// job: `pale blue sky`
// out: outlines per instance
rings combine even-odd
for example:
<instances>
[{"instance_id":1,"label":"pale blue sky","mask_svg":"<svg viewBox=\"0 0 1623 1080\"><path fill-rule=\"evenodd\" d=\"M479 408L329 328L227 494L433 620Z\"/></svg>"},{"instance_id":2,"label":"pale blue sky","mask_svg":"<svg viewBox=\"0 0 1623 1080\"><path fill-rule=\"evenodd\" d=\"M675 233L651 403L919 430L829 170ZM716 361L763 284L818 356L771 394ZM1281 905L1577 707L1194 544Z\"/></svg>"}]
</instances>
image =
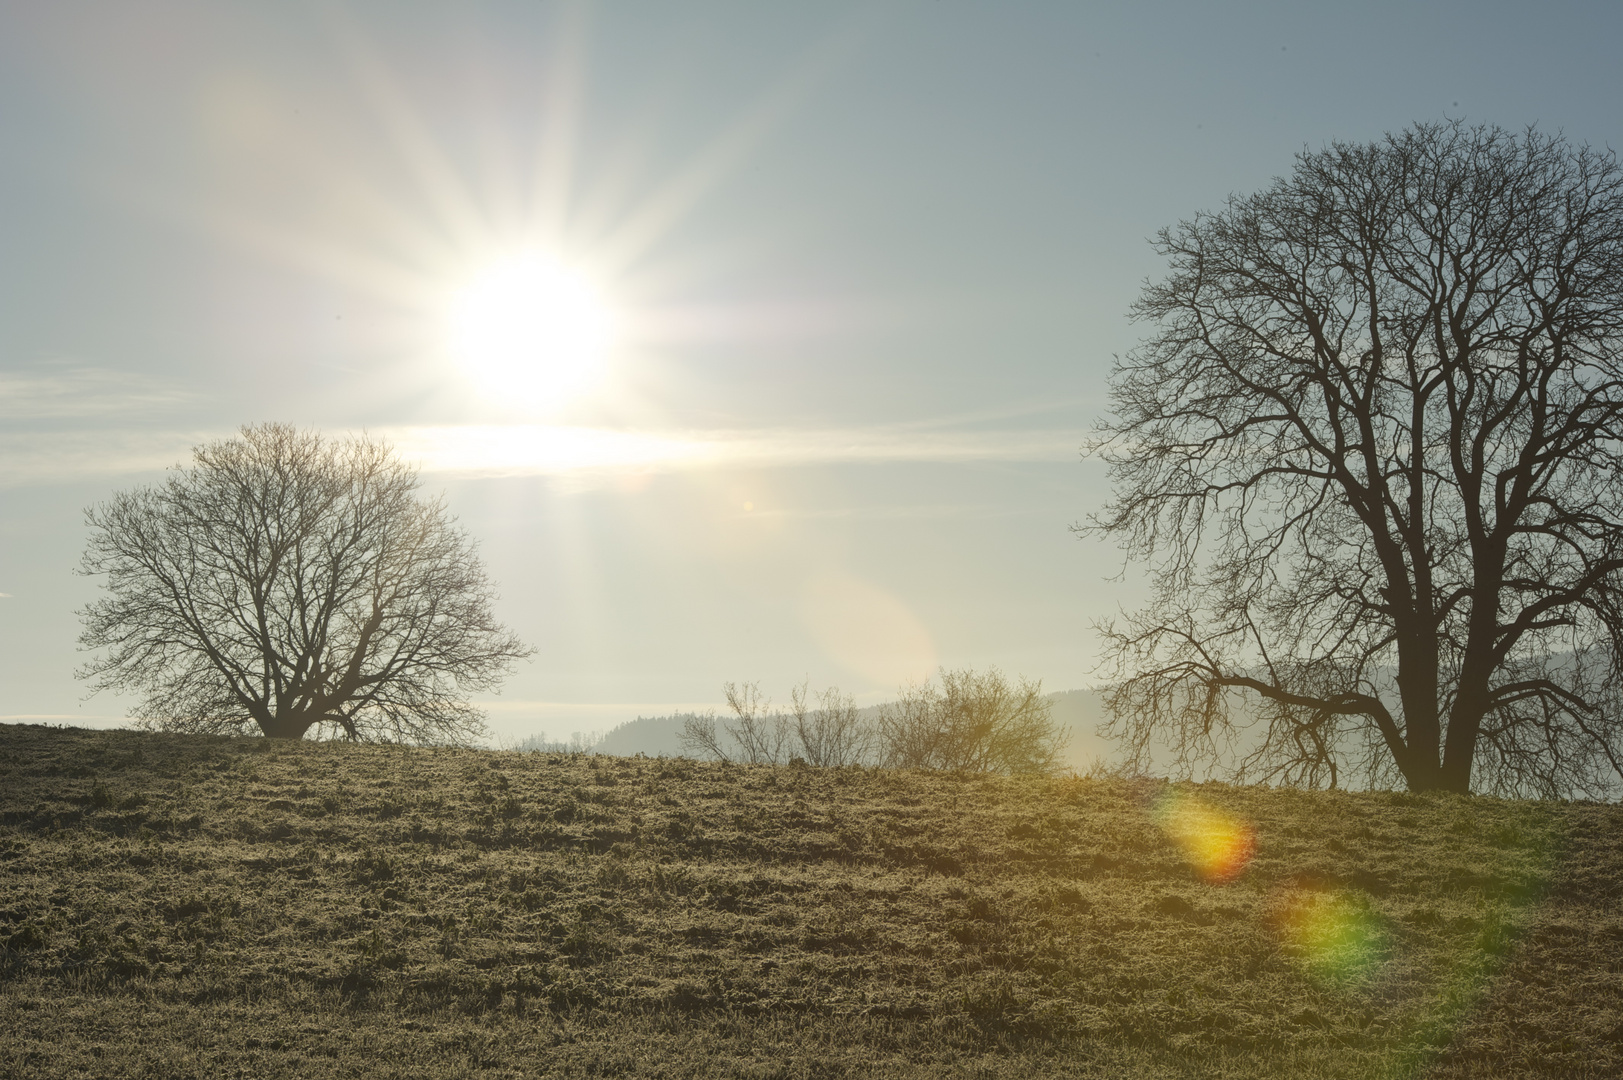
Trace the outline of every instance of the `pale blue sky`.
<instances>
[{"instance_id":1,"label":"pale blue sky","mask_svg":"<svg viewBox=\"0 0 1623 1080\"><path fill-rule=\"evenodd\" d=\"M779 699L803 676L877 701L930 663L996 665L1059 690L1089 684L1097 650L1090 622L1133 600L1133 582L1110 583L1114 554L1067 531L1103 497L1102 476L1076 452L1101 409L1111 357L1136 340L1125 311L1158 262L1145 241L1156 229L1286 172L1296 150L1452 116L1619 146L1621 18L1613 5L1359 4L502 4L0 4L0 594L0 714L114 722L127 704L105 695L81 702L74 611L97 586L75 576L84 507L182 460L191 444L261 419L392 435L482 544L506 621L540 649L491 712L498 734L559 733L718 700L722 680L757 679ZM491 262L541 247L591 276L623 327L592 392L545 406L484 393L446 350L447 299Z\"/></svg>"}]
</instances>

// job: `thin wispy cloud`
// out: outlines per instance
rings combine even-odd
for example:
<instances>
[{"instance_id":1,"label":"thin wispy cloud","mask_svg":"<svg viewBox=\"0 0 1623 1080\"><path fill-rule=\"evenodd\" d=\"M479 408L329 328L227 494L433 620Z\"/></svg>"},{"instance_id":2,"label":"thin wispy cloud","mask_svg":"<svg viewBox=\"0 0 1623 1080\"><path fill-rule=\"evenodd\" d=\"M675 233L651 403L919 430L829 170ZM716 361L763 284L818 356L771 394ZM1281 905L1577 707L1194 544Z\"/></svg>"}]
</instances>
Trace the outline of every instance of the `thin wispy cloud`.
<instances>
[{"instance_id":1,"label":"thin wispy cloud","mask_svg":"<svg viewBox=\"0 0 1623 1080\"><path fill-rule=\"evenodd\" d=\"M636 716L661 716L715 709L719 701L694 702L650 701L630 702L565 702L541 700L478 700L477 707L497 719L512 717L535 717L544 721L559 716L575 719L588 719L614 724Z\"/></svg>"},{"instance_id":2,"label":"thin wispy cloud","mask_svg":"<svg viewBox=\"0 0 1623 1080\"><path fill-rule=\"evenodd\" d=\"M185 404L195 399L195 394L148 377L96 367L52 364L22 370L0 371L0 418L10 421L90 419L119 414L149 414Z\"/></svg>"},{"instance_id":3,"label":"thin wispy cloud","mask_svg":"<svg viewBox=\"0 0 1623 1080\"><path fill-rule=\"evenodd\" d=\"M145 473L156 473L189 460L191 447L231 432L136 431L99 429L23 433L15 432L0 433L0 489L108 478L113 479Z\"/></svg>"},{"instance_id":4,"label":"thin wispy cloud","mask_svg":"<svg viewBox=\"0 0 1623 1080\"><path fill-rule=\"evenodd\" d=\"M1075 460L1082 434L1074 430L930 430L911 425L866 428L652 431L537 425L394 426L371 430L426 473L478 477L524 476L589 478L629 473L670 472L739 467L749 468L872 463L1068 462ZM228 431L71 431L0 435L0 487L158 472L189 460L191 447L233 434Z\"/></svg>"},{"instance_id":5,"label":"thin wispy cloud","mask_svg":"<svg viewBox=\"0 0 1623 1080\"><path fill-rule=\"evenodd\" d=\"M424 471L491 476L568 474L586 471L673 471L746 465L756 467L888 462L1065 461L1074 459L1080 436L1076 431L931 431L908 427L794 430L786 429L690 431L661 433L589 428L511 425L395 428L380 432L406 457L419 463Z\"/></svg>"},{"instance_id":6,"label":"thin wispy cloud","mask_svg":"<svg viewBox=\"0 0 1623 1080\"><path fill-rule=\"evenodd\" d=\"M981 502L949 503L931 503L872 506L855 505L823 509L756 507L740 512L743 517L792 521L806 521L852 519L901 521L911 520L972 518L978 520L1017 517L1046 517L1051 515L1053 508L1044 506L1012 506Z\"/></svg>"}]
</instances>

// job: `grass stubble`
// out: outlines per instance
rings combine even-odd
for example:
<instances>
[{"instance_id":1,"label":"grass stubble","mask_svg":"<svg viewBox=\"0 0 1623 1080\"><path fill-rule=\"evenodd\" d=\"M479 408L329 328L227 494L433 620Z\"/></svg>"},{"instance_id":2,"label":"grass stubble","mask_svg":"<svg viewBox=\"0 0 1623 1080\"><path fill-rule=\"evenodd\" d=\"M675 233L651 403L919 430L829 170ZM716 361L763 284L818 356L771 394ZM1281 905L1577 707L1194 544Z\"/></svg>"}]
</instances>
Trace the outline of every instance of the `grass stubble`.
<instances>
[{"instance_id":1,"label":"grass stubble","mask_svg":"<svg viewBox=\"0 0 1623 1080\"><path fill-rule=\"evenodd\" d=\"M1613 1077L1623 1073L1623 807L1604 805L1178 784L1150 780L1018 778L595 756L294 743L0 725L0 1077L652 1076L735 1077ZM1167 816L1168 801L1245 828L1247 863L1214 875Z\"/></svg>"}]
</instances>

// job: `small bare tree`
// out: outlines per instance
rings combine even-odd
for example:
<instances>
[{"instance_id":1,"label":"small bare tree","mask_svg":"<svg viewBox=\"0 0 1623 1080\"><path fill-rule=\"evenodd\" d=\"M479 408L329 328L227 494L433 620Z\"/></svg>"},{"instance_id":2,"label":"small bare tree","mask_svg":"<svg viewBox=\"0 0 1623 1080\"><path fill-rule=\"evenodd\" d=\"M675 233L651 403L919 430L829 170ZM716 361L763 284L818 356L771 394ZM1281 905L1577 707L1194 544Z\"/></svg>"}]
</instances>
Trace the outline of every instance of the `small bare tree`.
<instances>
[{"instance_id":1,"label":"small bare tree","mask_svg":"<svg viewBox=\"0 0 1623 1080\"><path fill-rule=\"evenodd\" d=\"M1041 694L1041 685L1022 679L1014 686L995 668L980 674L967 669L940 671L938 678L902 689L897 701L881 709L878 735L883 763L891 767L960 770L972 772L1017 774L1053 772L1069 733L1053 723L1051 702Z\"/></svg>"},{"instance_id":2,"label":"small bare tree","mask_svg":"<svg viewBox=\"0 0 1623 1080\"><path fill-rule=\"evenodd\" d=\"M804 683L792 690L792 708L793 726L807 763L819 767L839 767L861 763L871 755L874 731L863 720L852 695L833 687L821 692L815 709L808 705L808 686Z\"/></svg>"},{"instance_id":3,"label":"small bare tree","mask_svg":"<svg viewBox=\"0 0 1623 1080\"><path fill-rule=\"evenodd\" d=\"M726 724L727 730L739 748L741 760L753 764L776 764L780 762L789 734L788 718L778 711L770 711L771 701L761 695L758 683L734 684L730 682L724 685L724 694L737 722Z\"/></svg>"},{"instance_id":4,"label":"small bare tree","mask_svg":"<svg viewBox=\"0 0 1623 1080\"><path fill-rule=\"evenodd\" d=\"M723 745L716 714L712 711L703 714L693 713L685 714L682 718L682 726L678 737L684 749L695 756L724 761L732 761L732 756Z\"/></svg>"},{"instance_id":5,"label":"small bare tree","mask_svg":"<svg viewBox=\"0 0 1623 1080\"><path fill-rule=\"evenodd\" d=\"M106 577L107 595L84 608L82 646L102 651L81 669L94 688L144 692L141 714L153 727L210 734L258 731L269 737L296 739L313 730L359 740L461 743L483 732L483 718L465 699L467 692L493 689L516 661L532 652L492 617L494 591L471 544L439 502L418 498L419 477L383 443L366 438L337 442L281 425L243 427L240 437L197 447L190 468L176 469L164 484L122 493L87 512L90 537L81 572Z\"/></svg>"},{"instance_id":6,"label":"small bare tree","mask_svg":"<svg viewBox=\"0 0 1623 1080\"><path fill-rule=\"evenodd\" d=\"M685 747L702 755L725 761L737 760L748 764L777 764L781 762L790 733L789 719L779 711L770 711L770 700L762 696L758 683L736 684L729 682L724 685L724 693L734 721L718 721L714 713L688 715L684 718L680 739Z\"/></svg>"}]
</instances>

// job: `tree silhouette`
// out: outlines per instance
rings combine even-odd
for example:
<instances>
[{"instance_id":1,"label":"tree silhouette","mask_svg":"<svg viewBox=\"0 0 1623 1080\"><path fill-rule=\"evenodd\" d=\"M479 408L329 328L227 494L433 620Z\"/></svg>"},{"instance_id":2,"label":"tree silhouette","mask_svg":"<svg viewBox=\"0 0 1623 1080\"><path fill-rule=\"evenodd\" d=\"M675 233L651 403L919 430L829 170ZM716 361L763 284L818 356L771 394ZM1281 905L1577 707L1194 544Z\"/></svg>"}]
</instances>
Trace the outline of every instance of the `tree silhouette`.
<instances>
[{"instance_id":1,"label":"tree silhouette","mask_svg":"<svg viewBox=\"0 0 1623 1080\"><path fill-rule=\"evenodd\" d=\"M1290 176L1159 234L1157 248L1171 263L1166 279L1146 285L1134 315L1155 324L1149 340L1115 367L1112 416L1098 445L1112 472L1115 497L1083 530L1113 537L1151 568L1152 597L1145 608L1105 628L1117 677L1108 728L1140 760L1168 751L1181 770L1220 763L1236 776L1336 785L1350 772L1371 783L1401 780L1411 789L1539 794L1602 793L1623 774L1623 669L1623 178L1614 155L1530 130L1520 134L1456 123L1419 125L1371 144L1338 143L1299 155Z\"/></svg>"},{"instance_id":2,"label":"tree silhouette","mask_svg":"<svg viewBox=\"0 0 1623 1080\"><path fill-rule=\"evenodd\" d=\"M472 545L439 503L418 498L419 478L382 443L364 438L336 443L280 424L243 428L240 437L197 447L190 468L177 470L161 485L125 492L86 512L90 537L80 571L106 577L107 594L82 610L84 648L102 651L79 673L96 688L144 692L141 714L150 725L169 730L218 733L258 731L269 737L298 739L313 729L355 740L458 742L483 732L483 718L463 699L468 691L491 689L529 649L491 617L493 590Z\"/></svg>"}]
</instances>

